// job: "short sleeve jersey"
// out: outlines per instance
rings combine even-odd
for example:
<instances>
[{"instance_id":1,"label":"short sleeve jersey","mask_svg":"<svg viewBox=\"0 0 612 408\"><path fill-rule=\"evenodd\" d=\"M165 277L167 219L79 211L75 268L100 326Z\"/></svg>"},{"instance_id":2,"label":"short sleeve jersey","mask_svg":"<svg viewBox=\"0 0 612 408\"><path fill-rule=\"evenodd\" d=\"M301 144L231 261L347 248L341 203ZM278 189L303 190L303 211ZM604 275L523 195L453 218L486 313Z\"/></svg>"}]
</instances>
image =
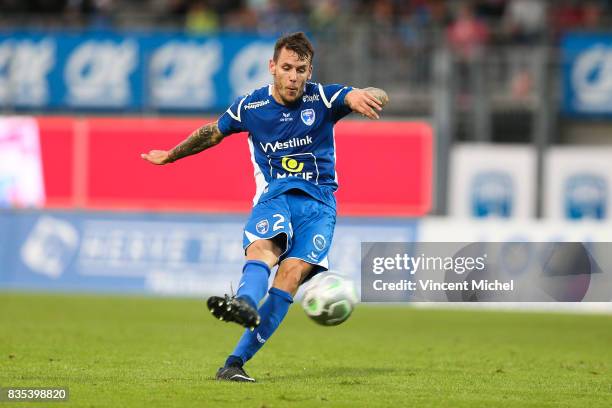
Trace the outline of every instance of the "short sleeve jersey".
<instances>
[{"instance_id":1,"label":"short sleeve jersey","mask_svg":"<svg viewBox=\"0 0 612 408\"><path fill-rule=\"evenodd\" d=\"M353 88L335 84L325 85L307 82L302 98L292 105L280 105L272 96L272 85L265 86L245 96L237 98L227 111L218 119L219 130L225 135L246 131L256 180L256 194L253 200L254 204L274 197L292 189L299 189L316 199L335 207L334 191L338 188L335 166L336 162L334 128L336 122L352 111L345 104L345 96Z\"/></svg>"}]
</instances>

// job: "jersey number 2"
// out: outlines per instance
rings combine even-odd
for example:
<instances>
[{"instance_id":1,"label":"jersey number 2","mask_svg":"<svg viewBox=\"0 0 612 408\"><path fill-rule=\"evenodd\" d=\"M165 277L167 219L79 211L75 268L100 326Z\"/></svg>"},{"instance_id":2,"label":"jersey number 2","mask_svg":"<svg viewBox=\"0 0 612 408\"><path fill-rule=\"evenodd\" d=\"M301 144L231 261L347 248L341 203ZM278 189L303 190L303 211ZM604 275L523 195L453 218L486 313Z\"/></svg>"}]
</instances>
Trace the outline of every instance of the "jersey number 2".
<instances>
[{"instance_id":1,"label":"jersey number 2","mask_svg":"<svg viewBox=\"0 0 612 408\"><path fill-rule=\"evenodd\" d=\"M274 222L273 227L273 231L276 231L280 229L283 229L283 226L281 225L285 220L284 216L280 214L274 214L273 217L274 218L278 220Z\"/></svg>"}]
</instances>

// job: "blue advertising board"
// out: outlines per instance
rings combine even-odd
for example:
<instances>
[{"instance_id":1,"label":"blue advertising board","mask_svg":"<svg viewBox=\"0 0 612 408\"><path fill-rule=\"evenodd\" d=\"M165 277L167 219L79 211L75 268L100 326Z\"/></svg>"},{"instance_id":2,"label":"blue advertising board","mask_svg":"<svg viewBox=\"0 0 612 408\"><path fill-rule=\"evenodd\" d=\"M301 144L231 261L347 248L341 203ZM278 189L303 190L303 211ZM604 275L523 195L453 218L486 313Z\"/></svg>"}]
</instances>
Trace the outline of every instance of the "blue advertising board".
<instances>
[{"instance_id":1,"label":"blue advertising board","mask_svg":"<svg viewBox=\"0 0 612 408\"><path fill-rule=\"evenodd\" d=\"M477 218L495 217L506 218L511 218L513 215L513 202L516 195L513 178L509 172L501 171L484 171L476 174L471 182L471 199L472 215Z\"/></svg>"},{"instance_id":2,"label":"blue advertising board","mask_svg":"<svg viewBox=\"0 0 612 408\"><path fill-rule=\"evenodd\" d=\"M240 216L202 215L45 212L7 211L0 212L0 289L51 290L198 296L215 293L229 293L231 283L235 289L240 279L244 256L242 245L242 228L246 219ZM329 257L331 268L359 282L361 241L412 241L416 239L417 223L411 220L395 220L339 219Z\"/></svg>"},{"instance_id":3,"label":"blue advertising board","mask_svg":"<svg viewBox=\"0 0 612 408\"><path fill-rule=\"evenodd\" d=\"M563 57L563 110L565 114L574 115L612 115L612 34L571 33L563 37L561 44Z\"/></svg>"},{"instance_id":4,"label":"blue advertising board","mask_svg":"<svg viewBox=\"0 0 612 408\"><path fill-rule=\"evenodd\" d=\"M138 34L105 32L97 33L28 33L0 34L0 106L10 106L20 109L88 109L118 111L130 110L135 111L148 109L167 110L217 111L226 109L236 97L270 81L267 66L274 44L274 38L245 35L188 36L184 34Z\"/></svg>"}]
</instances>

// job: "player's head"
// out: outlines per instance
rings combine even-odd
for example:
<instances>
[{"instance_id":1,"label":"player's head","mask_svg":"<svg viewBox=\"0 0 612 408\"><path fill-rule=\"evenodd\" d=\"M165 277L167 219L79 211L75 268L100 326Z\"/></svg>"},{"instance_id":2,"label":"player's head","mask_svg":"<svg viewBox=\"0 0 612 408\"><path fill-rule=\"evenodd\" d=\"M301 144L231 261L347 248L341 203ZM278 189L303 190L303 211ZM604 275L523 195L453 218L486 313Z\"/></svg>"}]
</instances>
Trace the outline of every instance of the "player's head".
<instances>
[{"instance_id":1,"label":"player's head","mask_svg":"<svg viewBox=\"0 0 612 408\"><path fill-rule=\"evenodd\" d=\"M278 39L275 45L273 58L270 60L269 69L274 79L275 94L281 99L283 103L293 103L302 97L306 81L310 79L312 75L312 62L314 54L314 50L312 45L302 31L284 36Z\"/></svg>"}]
</instances>

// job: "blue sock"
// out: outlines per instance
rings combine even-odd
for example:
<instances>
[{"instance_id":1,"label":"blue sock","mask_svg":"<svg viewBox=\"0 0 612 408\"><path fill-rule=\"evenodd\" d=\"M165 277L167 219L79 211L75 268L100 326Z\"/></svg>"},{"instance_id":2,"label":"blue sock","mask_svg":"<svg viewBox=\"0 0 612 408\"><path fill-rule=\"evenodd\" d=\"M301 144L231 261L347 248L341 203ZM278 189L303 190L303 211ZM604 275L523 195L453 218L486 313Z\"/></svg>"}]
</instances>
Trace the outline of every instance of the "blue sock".
<instances>
[{"instance_id":1,"label":"blue sock","mask_svg":"<svg viewBox=\"0 0 612 408\"><path fill-rule=\"evenodd\" d=\"M268 288L268 280L270 273L270 269L266 263L256 260L248 260L243 267L243 273L237 291L237 296L247 301L253 308L257 309L260 301L262 300L265 295Z\"/></svg>"},{"instance_id":2,"label":"blue sock","mask_svg":"<svg viewBox=\"0 0 612 408\"><path fill-rule=\"evenodd\" d=\"M260 324L254 331L246 330L235 349L226 361L226 366L233 365L242 365L252 358L255 354L272 335L285 317L288 311L289 307L293 302L293 298L290 293L277 288L270 288L268 297L259 310L261 320Z\"/></svg>"}]
</instances>

